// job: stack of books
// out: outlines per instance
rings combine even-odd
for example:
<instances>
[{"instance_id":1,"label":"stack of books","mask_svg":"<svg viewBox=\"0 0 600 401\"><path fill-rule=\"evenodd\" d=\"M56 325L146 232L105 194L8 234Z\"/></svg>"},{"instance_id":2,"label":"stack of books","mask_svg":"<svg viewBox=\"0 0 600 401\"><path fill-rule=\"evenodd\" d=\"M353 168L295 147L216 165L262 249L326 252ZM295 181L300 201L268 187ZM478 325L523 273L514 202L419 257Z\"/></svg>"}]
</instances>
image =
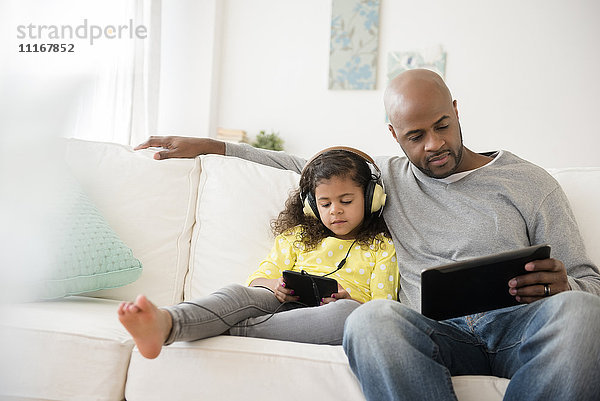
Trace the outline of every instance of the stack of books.
<instances>
[{"instance_id":1,"label":"stack of books","mask_svg":"<svg viewBox=\"0 0 600 401\"><path fill-rule=\"evenodd\" d=\"M217 139L230 142L239 143L248 143L247 139L246 132L241 130L218 128L217 135Z\"/></svg>"}]
</instances>

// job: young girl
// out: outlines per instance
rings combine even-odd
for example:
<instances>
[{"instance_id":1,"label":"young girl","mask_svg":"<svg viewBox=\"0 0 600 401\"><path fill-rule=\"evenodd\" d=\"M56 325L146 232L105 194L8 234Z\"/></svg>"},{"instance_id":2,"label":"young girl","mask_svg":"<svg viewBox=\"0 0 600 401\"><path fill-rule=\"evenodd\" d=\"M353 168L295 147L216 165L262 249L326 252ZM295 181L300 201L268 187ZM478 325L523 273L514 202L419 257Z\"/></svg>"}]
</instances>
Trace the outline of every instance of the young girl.
<instances>
[{"instance_id":1,"label":"young girl","mask_svg":"<svg viewBox=\"0 0 600 401\"><path fill-rule=\"evenodd\" d=\"M157 358L163 346L176 341L191 341L224 334L323 344L341 344L345 319L361 303L378 298L397 299L399 277L394 248L381 214L386 197L380 182L379 171L370 157L356 149L338 147L327 149L319 153L308 162L301 175L300 188L291 194L283 210L271 225L276 236L272 251L248 279L247 286L235 284L227 286L204 298L159 309L141 294L133 303L123 301L118 309L119 319L132 336L142 355L148 358ZM335 278L338 283L338 292L320 300L320 306L308 307L298 302L298 298L282 278L283 270L304 271L310 274Z\"/></svg>"}]
</instances>

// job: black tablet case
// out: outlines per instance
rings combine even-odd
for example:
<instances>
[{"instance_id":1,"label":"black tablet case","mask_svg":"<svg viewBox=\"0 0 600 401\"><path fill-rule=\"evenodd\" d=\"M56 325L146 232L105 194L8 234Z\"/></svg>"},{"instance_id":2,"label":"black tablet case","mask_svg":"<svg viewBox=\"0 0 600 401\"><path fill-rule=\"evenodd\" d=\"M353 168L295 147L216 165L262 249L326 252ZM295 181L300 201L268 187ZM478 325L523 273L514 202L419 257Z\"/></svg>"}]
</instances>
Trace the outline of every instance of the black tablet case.
<instances>
[{"instance_id":1,"label":"black tablet case","mask_svg":"<svg viewBox=\"0 0 600 401\"><path fill-rule=\"evenodd\" d=\"M289 270L285 270L283 273L283 277L286 284L286 288L290 288L294 290L294 295L301 297L298 301L308 306L320 306L321 298L328 297L332 294L338 292L337 280L327 277L311 275L305 272L298 272ZM314 289L313 282L316 286L316 295Z\"/></svg>"},{"instance_id":2,"label":"black tablet case","mask_svg":"<svg viewBox=\"0 0 600 401\"><path fill-rule=\"evenodd\" d=\"M537 245L521 249L444 265L423 270L421 274L421 310L422 314L432 319L441 320L517 305L515 297L509 294L508 282L511 278L527 273L523 265L534 260L546 259L550 257L550 247L546 245Z\"/></svg>"}]
</instances>

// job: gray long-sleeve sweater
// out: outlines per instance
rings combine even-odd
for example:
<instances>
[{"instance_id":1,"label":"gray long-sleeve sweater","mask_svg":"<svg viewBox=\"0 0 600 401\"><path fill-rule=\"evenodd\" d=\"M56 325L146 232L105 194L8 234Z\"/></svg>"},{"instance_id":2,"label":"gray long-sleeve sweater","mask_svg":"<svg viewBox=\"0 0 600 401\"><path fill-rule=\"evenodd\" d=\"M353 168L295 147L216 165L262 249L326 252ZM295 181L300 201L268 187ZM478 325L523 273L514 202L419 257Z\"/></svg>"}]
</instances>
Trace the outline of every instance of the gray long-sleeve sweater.
<instances>
[{"instance_id":1,"label":"gray long-sleeve sweater","mask_svg":"<svg viewBox=\"0 0 600 401\"><path fill-rule=\"evenodd\" d=\"M420 310L420 274L423 269L452 262L516 249L532 245L547 243L552 247L552 257L562 261L566 267L569 281L573 290L580 290L600 295L600 272L587 256L581 235L565 194L555 179L544 170L504 150L499 153L494 162L474 171L453 183L429 177L413 166L406 157L395 156L374 158L382 174L388 198L383 214L392 235L397 254L401 281L399 300L414 309ZM248 145L228 144L226 146L226 154L274 167L300 172L306 160L284 153L256 149Z\"/></svg>"}]
</instances>

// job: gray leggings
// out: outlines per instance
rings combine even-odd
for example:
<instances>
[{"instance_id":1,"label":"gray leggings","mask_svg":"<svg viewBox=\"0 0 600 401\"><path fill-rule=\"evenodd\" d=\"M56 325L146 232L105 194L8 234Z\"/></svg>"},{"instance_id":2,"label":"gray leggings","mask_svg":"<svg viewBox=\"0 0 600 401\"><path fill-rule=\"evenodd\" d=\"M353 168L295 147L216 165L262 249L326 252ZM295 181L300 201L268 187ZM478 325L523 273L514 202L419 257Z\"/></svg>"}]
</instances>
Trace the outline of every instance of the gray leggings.
<instances>
[{"instance_id":1,"label":"gray leggings","mask_svg":"<svg viewBox=\"0 0 600 401\"><path fill-rule=\"evenodd\" d=\"M282 305L270 290L262 287L248 287L233 283L203 298L163 308L171 314L173 325L171 332L165 343L167 345L177 341L192 341L215 336L222 334L320 344L338 345L342 343L344 323L348 315L361 304L356 301L343 299L319 307L306 307L293 303ZM230 328L221 319L234 327Z\"/></svg>"}]
</instances>

